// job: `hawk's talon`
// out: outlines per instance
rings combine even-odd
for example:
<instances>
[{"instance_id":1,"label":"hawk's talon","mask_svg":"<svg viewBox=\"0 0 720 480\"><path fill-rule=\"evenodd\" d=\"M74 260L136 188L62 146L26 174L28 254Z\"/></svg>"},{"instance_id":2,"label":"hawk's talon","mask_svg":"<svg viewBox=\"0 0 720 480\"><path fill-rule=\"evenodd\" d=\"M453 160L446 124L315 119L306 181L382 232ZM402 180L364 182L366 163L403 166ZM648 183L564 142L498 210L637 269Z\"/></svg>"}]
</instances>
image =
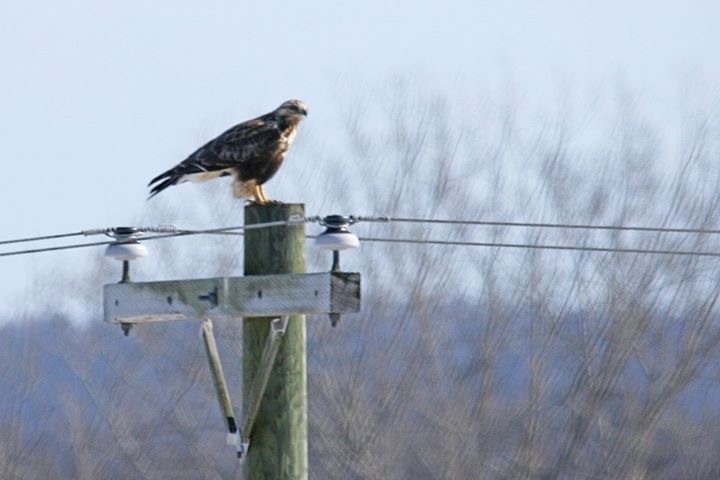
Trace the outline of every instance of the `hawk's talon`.
<instances>
[{"instance_id":1,"label":"hawk's talon","mask_svg":"<svg viewBox=\"0 0 720 480\"><path fill-rule=\"evenodd\" d=\"M280 201L276 200L269 200L261 201L258 199L246 199L246 204L249 205L257 205L261 206L272 205L285 205L285 202Z\"/></svg>"}]
</instances>

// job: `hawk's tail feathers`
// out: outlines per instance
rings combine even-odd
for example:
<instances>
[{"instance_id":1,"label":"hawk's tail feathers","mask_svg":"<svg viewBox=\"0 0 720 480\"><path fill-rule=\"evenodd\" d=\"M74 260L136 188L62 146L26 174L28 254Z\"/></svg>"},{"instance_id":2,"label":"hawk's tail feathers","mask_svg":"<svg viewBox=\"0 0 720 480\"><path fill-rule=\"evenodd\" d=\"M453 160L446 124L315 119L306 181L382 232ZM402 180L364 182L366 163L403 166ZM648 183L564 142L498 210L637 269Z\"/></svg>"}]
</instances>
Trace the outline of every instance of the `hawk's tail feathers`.
<instances>
[{"instance_id":1,"label":"hawk's tail feathers","mask_svg":"<svg viewBox=\"0 0 720 480\"><path fill-rule=\"evenodd\" d=\"M148 200L155 196L163 190L173 185L177 184L179 179L178 176L174 175L172 171L167 171L151 180L148 185L149 187L156 183L152 188L148 197Z\"/></svg>"}]
</instances>

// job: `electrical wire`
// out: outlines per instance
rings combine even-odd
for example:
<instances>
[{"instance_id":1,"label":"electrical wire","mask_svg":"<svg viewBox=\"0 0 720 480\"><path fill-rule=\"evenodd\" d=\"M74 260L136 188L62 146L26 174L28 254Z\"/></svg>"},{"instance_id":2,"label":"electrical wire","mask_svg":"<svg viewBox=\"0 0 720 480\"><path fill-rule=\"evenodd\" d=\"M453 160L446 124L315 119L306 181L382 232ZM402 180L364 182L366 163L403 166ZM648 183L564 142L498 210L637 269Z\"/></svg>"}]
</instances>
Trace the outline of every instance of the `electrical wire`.
<instances>
[{"instance_id":1,"label":"electrical wire","mask_svg":"<svg viewBox=\"0 0 720 480\"><path fill-rule=\"evenodd\" d=\"M49 235L33 237L19 238L21 239L4 240L0 241L0 245L12 244L17 243L22 243L36 241L55 239L65 238L84 235L84 234L81 230L80 232L76 232L60 234Z\"/></svg>"},{"instance_id":2,"label":"electrical wire","mask_svg":"<svg viewBox=\"0 0 720 480\"><path fill-rule=\"evenodd\" d=\"M403 238L358 237L359 240L364 242L420 244L433 245L458 246L468 246L496 248L518 248L575 251L582 251L612 253L624 253L693 256L720 257L720 252L689 251L675 250L651 249L640 249L605 247L579 246L551 245L535 244L524 244L489 242L476 242L444 240L427 240ZM244 232L221 232L230 235L244 235ZM305 235L306 239L312 240L317 238L317 235Z\"/></svg>"},{"instance_id":3,"label":"electrical wire","mask_svg":"<svg viewBox=\"0 0 720 480\"><path fill-rule=\"evenodd\" d=\"M492 242L480 242L378 237L360 237L362 241L373 242L457 246L468 246L498 248L512 248L622 253L715 257L720 257L720 252L656 249L602 247ZM627 230L666 233L720 234L720 230L693 228L647 227L612 225L562 224L518 222L436 219L377 216L351 216L354 222L367 221L470 225L520 227L614 230ZM299 225L306 223L322 223L322 217L295 217L288 220L236 226L196 230L172 230L168 233L142 237L141 241L146 241L203 234L243 235L243 231L270 227ZM21 250L0 253L0 257L109 245L115 243L122 242L122 238L114 240ZM111 235L113 228L89 230L64 234L0 241L0 245L42 240L63 238L81 235L91 235L103 233ZM148 231L163 231L149 226ZM313 235L306 238L315 238Z\"/></svg>"},{"instance_id":4,"label":"electrical wire","mask_svg":"<svg viewBox=\"0 0 720 480\"><path fill-rule=\"evenodd\" d=\"M283 221L277 221L261 223L227 227L214 228L210 229L192 230L186 229L171 233L140 238L144 241L152 239L168 238L202 234L213 234L238 233L235 231L242 231L258 229L281 226L293 226L316 221L316 217L298 217Z\"/></svg>"},{"instance_id":5,"label":"electrical wire","mask_svg":"<svg viewBox=\"0 0 720 480\"><path fill-rule=\"evenodd\" d=\"M636 231L662 233L685 233L708 234L720 234L720 229L687 228L631 226L619 225L600 225L584 224L562 223L544 223L522 222L496 221L468 220L442 219L434 219L399 217L364 217L358 216L361 221L367 218L374 218L378 219L369 221L385 221L403 223L441 224L464 225L495 226L533 228L570 229L601 230L630 231Z\"/></svg>"},{"instance_id":6,"label":"electrical wire","mask_svg":"<svg viewBox=\"0 0 720 480\"><path fill-rule=\"evenodd\" d=\"M206 234L240 233L236 230L243 230L241 231L282 226L293 226L317 221L318 217L295 217L285 221L278 221L236 226L197 230L179 230L173 233L155 235L133 239L128 239L128 241L139 240L146 241L195 235ZM122 242L121 238L120 240L113 240L56 246L5 252L0 252L0 257L4 257L54 251L75 249L98 246L103 246Z\"/></svg>"},{"instance_id":7,"label":"electrical wire","mask_svg":"<svg viewBox=\"0 0 720 480\"><path fill-rule=\"evenodd\" d=\"M403 238L360 237L359 240L366 242L397 243L431 245L458 246L466 246L500 248L535 249L616 253L627 253L684 256L720 257L720 252L677 250L602 247L512 243L490 242L477 242L442 240L426 240ZM1 257L74 249L97 246L105 246L118 242L114 241L104 241L40 248L6 252L0 252ZM241 236L243 232L221 232L209 230L207 231L188 231L171 234L151 236L142 238L143 241L162 239L200 234L227 233ZM280 225L268 225L273 226L287 225L281 222L276 222ZM307 236L311 239L316 236Z\"/></svg>"},{"instance_id":8,"label":"electrical wire","mask_svg":"<svg viewBox=\"0 0 720 480\"><path fill-rule=\"evenodd\" d=\"M4 257L20 255L46 252L64 250L75 249L87 247L108 245L117 242L113 241L104 241L102 242L98 242L75 244L41 248L21 250L5 252L0 252L0 257ZM154 237L148 237L142 240L147 240Z\"/></svg>"},{"instance_id":9,"label":"electrical wire","mask_svg":"<svg viewBox=\"0 0 720 480\"><path fill-rule=\"evenodd\" d=\"M597 225L587 224L519 222L451 219L432 219L412 217L372 216L349 216L354 222L387 222L433 224L460 225L495 226L529 228L605 230L626 231L636 231L662 233L720 234L720 229L711 229L686 227L657 227L614 225ZM163 226L159 227L141 227L137 229L146 232L166 232L172 236L180 236L185 235L223 233L246 229L251 226L236 226L202 230L196 230L178 229L173 226ZM105 227L104 229L91 229L67 233L6 240L0 240L0 245L20 243L101 234L106 234L114 229ZM315 216L288 220L291 224L299 219L301 223L320 222L323 217Z\"/></svg>"},{"instance_id":10,"label":"electrical wire","mask_svg":"<svg viewBox=\"0 0 720 480\"><path fill-rule=\"evenodd\" d=\"M400 238L359 237L360 241L371 242L398 243L435 245L456 246L466 246L508 248L537 249L596 252L617 253L651 254L662 255L694 256L715 257L720 257L720 252L676 250L603 247L560 245L530 244L493 242L478 242L443 240L431 240Z\"/></svg>"}]
</instances>

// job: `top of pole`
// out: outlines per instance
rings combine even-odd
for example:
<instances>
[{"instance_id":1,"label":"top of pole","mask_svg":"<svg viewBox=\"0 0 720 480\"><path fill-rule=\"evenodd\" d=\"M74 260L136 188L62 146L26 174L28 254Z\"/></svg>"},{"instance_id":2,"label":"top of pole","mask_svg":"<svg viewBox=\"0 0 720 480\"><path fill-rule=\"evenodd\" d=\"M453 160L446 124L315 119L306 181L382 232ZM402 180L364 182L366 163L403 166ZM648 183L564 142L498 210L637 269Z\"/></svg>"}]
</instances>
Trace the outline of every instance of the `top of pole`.
<instances>
[{"instance_id":1,"label":"top of pole","mask_svg":"<svg viewBox=\"0 0 720 480\"><path fill-rule=\"evenodd\" d=\"M305 273L305 257L304 224L299 224L258 229L250 229L245 232L244 275L261 275L287 273ZM264 205L251 203L245 207L245 225L278 221L286 221L292 218L304 217L305 213L304 204L290 203L275 203ZM290 237L297 239L302 238L302 241L281 242L280 239Z\"/></svg>"}]
</instances>

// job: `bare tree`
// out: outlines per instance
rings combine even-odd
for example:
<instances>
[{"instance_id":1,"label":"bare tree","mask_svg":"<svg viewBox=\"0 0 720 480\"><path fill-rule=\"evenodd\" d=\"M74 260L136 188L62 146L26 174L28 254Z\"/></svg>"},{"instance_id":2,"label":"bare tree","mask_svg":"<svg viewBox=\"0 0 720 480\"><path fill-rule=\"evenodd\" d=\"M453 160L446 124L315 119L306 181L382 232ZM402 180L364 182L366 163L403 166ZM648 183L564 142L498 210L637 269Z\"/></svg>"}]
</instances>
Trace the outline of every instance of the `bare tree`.
<instances>
[{"instance_id":1,"label":"bare tree","mask_svg":"<svg viewBox=\"0 0 720 480\"><path fill-rule=\"evenodd\" d=\"M544 478L711 479L720 473L717 457L720 389L717 259L672 255L552 251L364 242L360 253L346 255L344 266L364 273L363 313L345 318L335 330L324 317L309 321L310 476L317 478ZM297 179L298 195L321 182L325 193L313 199L314 211L418 217L718 228L718 119L709 114L690 126L679 159L659 146L662 135L627 101L608 121L590 116L574 123L572 111L534 121L513 105L483 99L460 105L408 82L389 99L367 92L362 111L348 112L340 158L310 132L300 151L328 168L308 170L288 165ZM58 322L3 326L1 381L10 387L0 392L0 468L3 478L41 478L51 470L66 478L226 478L241 473L226 446L195 325L136 328L128 339L103 325L80 327ZM719 251L714 235L566 229L390 224L356 224L356 234L376 237L702 251ZM201 255L186 255L198 246L181 239L156 247L155 266L139 265L137 274L146 278L237 274L242 257L237 236L208 239ZM97 266L78 282L62 279L51 287L90 304L99 302L99 290L82 287L116 280L111 266ZM223 211L223 199L209 195L207 212L180 212L167 207L146 215L142 223L191 223ZM239 330L234 322L222 322L217 329L223 356L241 358ZM239 362L225 362L234 398L239 396ZM310 270L327 270L328 258L310 252ZM238 224L237 209L215 217L217 223ZM51 419L30 426L28 418Z\"/></svg>"}]
</instances>

